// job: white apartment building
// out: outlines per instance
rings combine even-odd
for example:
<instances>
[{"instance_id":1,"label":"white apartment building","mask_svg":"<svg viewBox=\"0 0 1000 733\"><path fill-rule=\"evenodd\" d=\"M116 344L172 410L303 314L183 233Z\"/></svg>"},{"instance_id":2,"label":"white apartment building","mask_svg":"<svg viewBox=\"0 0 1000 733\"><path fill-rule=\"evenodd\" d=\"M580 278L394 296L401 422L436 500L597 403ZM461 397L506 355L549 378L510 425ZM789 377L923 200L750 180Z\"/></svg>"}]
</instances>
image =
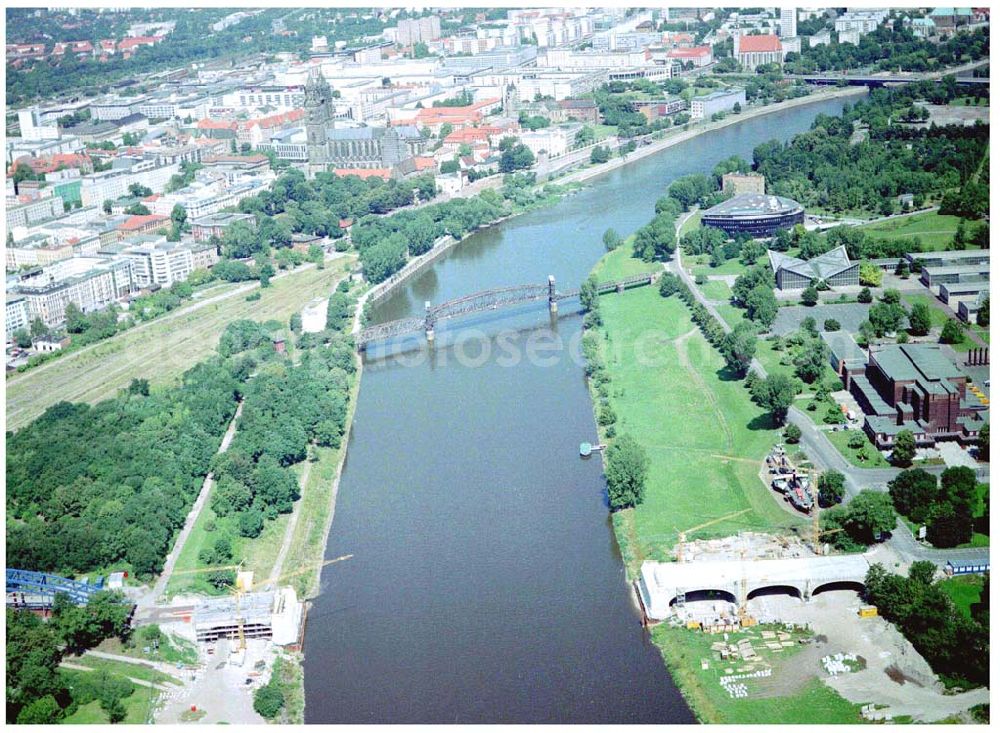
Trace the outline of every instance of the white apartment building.
<instances>
[{"instance_id":1,"label":"white apartment building","mask_svg":"<svg viewBox=\"0 0 1000 733\"><path fill-rule=\"evenodd\" d=\"M149 97L144 95L140 97L108 97L94 101L90 104L91 118L96 121L116 121L137 113L139 104L148 101Z\"/></svg>"},{"instance_id":2,"label":"white apartment building","mask_svg":"<svg viewBox=\"0 0 1000 733\"><path fill-rule=\"evenodd\" d=\"M426 43L441 36L441 25L440 18L435 15L430 15L419 18L402 20L398 22L396 40L399 45L409 46L419 42Z\"/></svg>"},{"instance_id":3,"label":"white apartment building","mask_svg":"<svg viewBox=\"0 0 1000 733\"><path fill-rule=\"evenodd\" d=\"M60 137L58 128L54 121L46 123L42 121L38 108L18 110L18 121L22 139L30 141L54 140Z\"/></svg>"},{"instance_id":4,"label":"white apartment building","mask_svg":"<svg viewBox=\"0 0 1000 733\"><path fill-rule=\"evenodd\" d=\"M838 35L838 42L841 44L846 44L857 45L860 43L861 33L857 30L843 30Z\"/></svg>"},{"instance_id":5,"label":"white apartment building","mask_svg":"<svg viewBox=\"0 0 1000 733\"><path fill-rule=\"evenodd\" d=\"M283 109L303 108L305 99L304 85L276 86L245 87L223 95L223 105L248 109L267 106Z\"/></svg>"},{"instance_id":6,"label":"white apartment building","mask_svg":"<svg viewBox=\"0 0 1000 733\"><path fill-rule=\"evenodd\" d=\"M831 42L831 34L829 30L825 30L808 37L810 49L822 45L829 45Z\"/></svg>"},{"instance_id":7,"label":"white apartment building","mask_svg":"<svg viewBox=\"0 0 1000 733\"><path fill-rule=\"evenodd\" d=\"M179 164L156 166L154 161L146 161L130 170L112 170L82 176L81 195L84 206L101 206L105 200L114 200L128 194L128 187L134 183L151 189L154 193L163 191L171 177L180 171Z\"/></svg>"},{"instance_id":8,"label":"white apartment building","mask_svg":"<svg viewBox=\"0 0 1000 733\"><path fill-rule=\"evenodd\" d=\"M49 328L65 322L65 307L72 302L84 312L100 310L134 292L131 261L124 259L111 260L96 257L77 257L61 261L47 268L40 274L26 279L17 284L15 290L27 300L29 319L40 318Z\"/></svg>"},{"instance_id":9,"label":"white apartment building","mask_svg":"<svg viewBox=\"0 0 1000 733\"><path fill-rule=\"evenodd\" d=\"M196 182L190 186L170 194L166 194L151 203L151 213L169 216L176 204L183 207L191 219L217 213L228 207L237 207L241 201L262 191L274 177L273 176L263 176L226 187L221 183L207 184Z\"/></svg>"},{"instance_id":10,"label":"white apartment building","mask_svg":"<svg viewBox=\"0 0 1000 733\"><path fill-rule=\"evenodd\" d=\"M690 111L692 119L706 119L719 112L731 112L734 105L738 103L742 107L746 105L745 89L734 89L717 91L706 95L692 98L690 102Z\"/></svg>"},{"instance_id":11,"label":"white apartment building","mask_svg":"<svg viewBox=\"0 0 1000 733\"><path fill-rule=\"evenodd\" d=\"M797 36L797 9L793 7L782 7L780 10L780 35L783 39Z\"/></svg>"},{"instance_id":12,"label":"white apartment building","mask_svg":"<svg viewBox=\"0 0 1000 733\"><path fill-rule=\"evenodd\" d=\"M563 155L569 149L575 140L575 135L583 125L569 125L553 126L530 132L524 132L519 135L520 141L533 152L536 158L543 152L551 156Z\"/></svg>"},{"instance_id":13,"label":"white apartment building","mask_svg":"<svg viewBox=\"0 0 1000 733\"><path fill-rule=\"evenodd\" d=\"M6 218L7 232L17 227L23 227L49 219L61 216L64 212L64 205L61 197L51 195L24 203L18 203L14 200L7 200L6 205Z\"/></svg>"},{"instance_id":14,"label":"white apartment building","mask_svg":"<svg viewBox=\"0 0 1000 733\"><path fill-rule=\"evenodd\" d=\"M834 20L834 30L839 33L843 31L858 31L861 36L875 31L881 23L885 21L889 13L888 9L879 9L877 10L848 12Z\"/></svg>"},{"instance_id":15,"label":"white apartment building","mask_svg":"<svg viewBox=\"0 0 1000 733\"><path fill-rule=\"evenodd\" d=\"M195 268L191 249L176 243L167 242L165 237L142 237L146 242L137 246L124 249L121 255L132 262L134 283L139 288L144 288L155 284L164 287L169 287L175 283L184 281Z\"/></svg>"},{"instance_id":16,"label":"white apartment building","mask_svg":"<svg viewBox=\"0 0 1000 733\"><path fill-rule=\"evenodd\" d=\"M27 299L22 294L7 292L6 296L5 319L5 329L6 339L10 340L14 332L19 329L23 328L27 329L30 322Z\"/></svg>"}]
</instances>

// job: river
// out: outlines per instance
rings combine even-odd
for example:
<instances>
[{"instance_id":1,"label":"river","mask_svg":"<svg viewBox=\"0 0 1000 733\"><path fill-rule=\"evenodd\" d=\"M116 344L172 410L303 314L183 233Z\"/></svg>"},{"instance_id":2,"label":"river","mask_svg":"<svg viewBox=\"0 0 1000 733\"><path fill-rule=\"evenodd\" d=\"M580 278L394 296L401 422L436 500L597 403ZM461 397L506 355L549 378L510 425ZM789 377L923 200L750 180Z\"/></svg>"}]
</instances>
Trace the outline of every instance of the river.
<instances>
[{"instance_id":1,"label":"river","mask_svg":"<svg viewBox=\"0 0 1000 733\"><path fill-rule=\"evenodd\" d=\"M596 436L591 405L581 368L569 349L536 351L537 359L524 358L532 346L577 339L582 320L565 301L558 319L551 319L543 302L463 322L487 335L448 349L445 329L431 358L420 348L400 359L367 358L326 555L354 554L351 560L327 567L307 622L305 641L306 720L310 723L653 723L689 723L695 720L640 623L614 538L603 489L600 459L580 460L577 445ZM846 101L831 100L772 114L713 131L595 179L588 188L555 204L478 232L398 290L375 310L375 322L421 314L425 300L437 302L497 286L544 282L551 273L562 288L576 288L603 253L601 235L610 226L625 236L652 218L654 203L674 178L694 172L709 172L719 160L737 153L749 159L756 144L807 130L817 113L838 114Z\"/></svg>"}]
</instances>

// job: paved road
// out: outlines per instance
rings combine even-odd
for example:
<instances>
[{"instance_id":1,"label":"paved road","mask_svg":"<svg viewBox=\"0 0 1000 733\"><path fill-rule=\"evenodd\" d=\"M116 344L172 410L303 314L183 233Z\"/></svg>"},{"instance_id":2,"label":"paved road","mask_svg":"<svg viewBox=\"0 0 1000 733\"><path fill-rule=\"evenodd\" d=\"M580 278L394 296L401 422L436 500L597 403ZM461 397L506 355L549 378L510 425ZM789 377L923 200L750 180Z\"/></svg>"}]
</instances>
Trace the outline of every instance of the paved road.
<instances>
[{"instance_id":1,"label":"paved road","mask_svg":"<svg viewBox=\"0 0 1000 733\"><path fill-rule=\"evenodd\" d=\"M178 536L171 551L165 561L163 570L156 583L151 593L139 601L140 608L148 605L152 605L164 596L167 585L172 574L177 560L200 513L206 503L214 481L213 473L209 473L205 478L201 491L186 519L185 524ZM236 431L236 425L244 404L240 402L217 452L221 454L227 450L233 439Z\"/></svg>"}]
</instances>

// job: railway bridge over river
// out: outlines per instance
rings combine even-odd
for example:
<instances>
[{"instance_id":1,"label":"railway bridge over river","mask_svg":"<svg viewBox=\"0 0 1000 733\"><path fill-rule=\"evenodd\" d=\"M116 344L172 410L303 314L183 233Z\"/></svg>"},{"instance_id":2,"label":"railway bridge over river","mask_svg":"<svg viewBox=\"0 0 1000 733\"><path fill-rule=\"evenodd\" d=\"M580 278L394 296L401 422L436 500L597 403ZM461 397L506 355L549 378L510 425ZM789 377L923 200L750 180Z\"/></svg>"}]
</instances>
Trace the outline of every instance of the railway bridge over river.
<instances>
[{"instance_id":1,"label":"railway bridge over river","mask_svg":"<svg viewBox=\"0 0 1000 733\"><path fill-rule=\"evenodd\" d=\"M438 322L466 315L538 301L547 300L551 311L557 311L559 301L579 297L580 289L558 291L554 277L549 275L547 283L509 286L482 291L450 300L437 305L426 302L423 317L411 317L374 325L356 332L355 340L358 350L363 351L372 343L391 339L408 334L424 331L429 342L433 342L435 326ZM622 292L626 289L654 284L662 272L653 272L613 281L599 283L597 287L598 293Z\"/></svg>"}]
</instances>

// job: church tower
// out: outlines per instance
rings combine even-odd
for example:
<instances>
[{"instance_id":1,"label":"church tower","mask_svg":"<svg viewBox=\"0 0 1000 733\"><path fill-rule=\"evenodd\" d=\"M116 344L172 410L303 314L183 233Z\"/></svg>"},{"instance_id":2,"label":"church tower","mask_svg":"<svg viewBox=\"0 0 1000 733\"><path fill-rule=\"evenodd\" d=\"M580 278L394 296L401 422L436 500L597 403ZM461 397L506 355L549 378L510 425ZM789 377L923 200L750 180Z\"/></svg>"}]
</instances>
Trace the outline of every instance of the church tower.
<instances>
[{"instance_id":1,"label":"church tower","mask_svg":"<svg viewBox=\"0 0 1000 733\"><path fill-rule=\"evenodd\" d=\"M324 170L328 159L327 130L332 120L332 90L318 69L310 70L305 89L305 97L304 101L308 157L310 174Z\"/></svg>"}]
</instances>

